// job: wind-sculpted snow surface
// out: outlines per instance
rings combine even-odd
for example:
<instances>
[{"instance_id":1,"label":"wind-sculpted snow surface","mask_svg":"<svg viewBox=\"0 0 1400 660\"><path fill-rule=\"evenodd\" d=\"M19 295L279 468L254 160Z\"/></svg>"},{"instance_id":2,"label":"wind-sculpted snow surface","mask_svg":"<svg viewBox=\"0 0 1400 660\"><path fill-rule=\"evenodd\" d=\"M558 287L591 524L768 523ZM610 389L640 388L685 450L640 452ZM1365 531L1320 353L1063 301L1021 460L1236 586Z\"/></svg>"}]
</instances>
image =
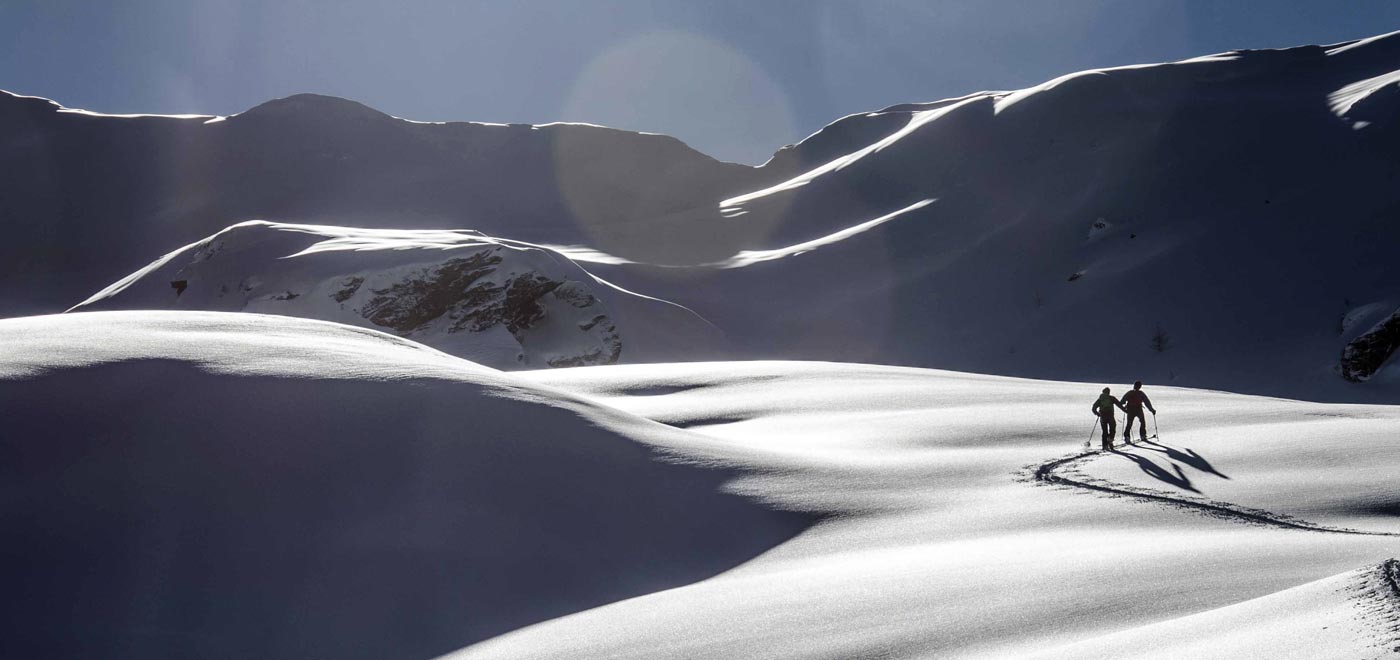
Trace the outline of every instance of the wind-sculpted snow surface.
<instances>
[{"instance_id":1,"label":"wind-sculpted snow surface","mask_svg":"<svg viewBox=\"0 0 1400 660\"><path fill-rule=\"evenodd\" d=\"M552 367L610 364L635 356L645 359L688 351L701 355L720 346L716 334L703 319L675 305L626 292L596 278L560 253L530 244L488 237L473 231L374 230L247 221L174 252L100 292L72 310L133 309L173 309L259 312L340 322L387 331L497 368Z\"/></svg>"},{"instance_id":2,"label":"wind-sculpted snow surface","mask_svg":"<svg viewBox=\"0 0 1400 660\"><path fill-rule=\"evenodd\" d=\"M1153 439L1107 454L1094 454L1065 464L1060 472L1089 486L1126 489L1131 494L1177 502L1209 512L1254 519L1258 522L1333 532L1400 535L1400 493L1395 486L1395 467L1400 464L1400 443L1395 442L1396 409L1341 406L1309 410L1304 404L1263 400L1233 415L1228 441L1215 443L1207 454L1188 429L1163 439Z\"/></svg>"},{"instance_id":3,"label":"wind-sculpted snow surface","mask_svg":"<svg viewBox=\"0 0 1400 660\"><path fill-rule=\"evenodd\" d=\"M374 330L278 316L197 312L96 312L0 321L0 448L5 454L0 521L7 533L6 608L0 643L5 657L266 657L643 658L1066 657L1369 657L1396 644L1394 605L1379 567L1397 554L1395 537L1296 529L1029 484L1020 468L1075 451L1094 422L1086 408L1099 386L850 364L765 362L619 366L503 373ZM1229 503L1273 517L1376 532L1399 532L1390 483L1400 462L1392 437L1400 415L1393 407L1324 405L1152 386L1164 440L1093 460L1078 470L1106 482Z\"/></svg>"},{"instance_id":4,"label":"wind-sculpted snow surface","mask_svg":"<svg viewBox=\"0 0 1400 660\"><path fill-rule=\"evenodd\" d=\"M812 519L726 492L743 468L681 460L671 447L693 443L688 434L458 359L392 335L334 324L265 315L176 312L105 312L0 321L0 527L5 532L0 655L6 658L429 658L535 622L702 579L741 563L800 532Z\"/></svg>"},{"instance_id":5,"label":"wind-sculpted snow surface","mask_svg":"<svg viewBox=\"0 0 1400 660\"><path fill-rule=\"evenodd\" d=\"M1092 492L1125 497L1199 512L1252 524L1269 525L1290 529L1328 533L1392 536L1400 537L1400 532L1370 531L1321 525L1287 515L1262 509L1254 509L1226 502L1216 501L1203 497L1187 477L1180 464L1167 460L1170 470L1148 458L1145 452L1131 452L1115 448L1107 452L1089 451L1058 458L1034 467L1029 472L1034 479L1045 484L1081 488ZM1129 485L1091 476L1079 468L1104 455L1124 457L1137 464L1145 474L1173 486L1177 490ZM1138 442L1139 447L1162 452L1200 466L1217 476L1222 476L1198 455L1188 449L1189 456L1151 439ZM1347 497L1356 497L1350 491Z\"/></svg>"},{"instance_id":6,"label":"wind-sculpted snow surface","mask_svg":"<svg viewBox=\"0 0 1400 660\"><path fill-rule=\"evenodd\" d=\"M741 460L764 469L735 483L735 488L787 506L835 512L827 521L739 568L702 582L560 618L465 649L452 658L958 658L1381 657L1395 645L1394 606L1377 567L1398 553L1393 536L1324 533L1140 503L1126 497L1088 497L1078 488L1046 488L1027 481L1020 469L1078 449L1094 422L1087 410L1098 386L857 365L778 363L720 363L596 368L528 373L528 377L707 437L701 455ZM1400 460L1390 436L1400 414L1386 406L1330 406L1161 387L1151 389L1167 440L1123 452L1178 464L1199 490L1267 514L1374 531L1400 532L1395 514L1381 505ZM1132 460L1113 454L1081 466L1090 475L1119 464L1143 472ZM1164 481L1144 488L1175 489Z\"/></svg>"}]
</instances>

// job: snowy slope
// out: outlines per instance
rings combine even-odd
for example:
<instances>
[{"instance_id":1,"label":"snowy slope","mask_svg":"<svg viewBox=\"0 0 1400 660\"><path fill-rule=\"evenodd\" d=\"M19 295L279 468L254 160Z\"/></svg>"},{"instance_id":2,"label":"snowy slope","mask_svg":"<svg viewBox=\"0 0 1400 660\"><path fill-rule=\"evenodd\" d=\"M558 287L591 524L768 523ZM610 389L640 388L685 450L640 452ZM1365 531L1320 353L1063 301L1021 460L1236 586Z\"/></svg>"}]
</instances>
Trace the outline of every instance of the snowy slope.
<instances>
[{"instance_id":1,"label":"snowy slope","mask_svg":"<svg viewBox=\"0 0 1400 660\"><path fill-rule=\"evenodd\" d=\"M622 290L596 278L560 253L522 242L492 238L473 231L375 230L252 221L239 224L169 254L76 306L73 311L124 309L169 309L258 312L332 321L390 332L488 366L503 368L581 366L661 359L686 352L698 355L717 351L722 341L714 327L684 308Z\"/></svg>"},{"instance_id":2,"label":"snowy slope","mask_svg":"<svg viewBox=\"0 0 1400 660\"><path fill-rule=\"evenodd\" d=\"M1309 660L1316 658L1384 658L1399 652L1400 628L1385 625L1400 616L1395 591L1387 574L1396 570L1392 563L1346 573L1231 606L1091 640L1027 657L1076 659L1159 658L1164 660L1178 658L1216 659L1257 658Z\"/></svg>"},{"instance_id":3,"label":"snowy slope","mask_svg":"<svg viewBox=\"0 0 1400 660\"><path fill-rule=\"evenodd\" d=\"M799 532L810 520L725 492L724 484L745 471L739 466L682 464L663 455L689 435L384 334L335 324L264 315L178 312L106 312L0 320L0 529L5 530L0 655L7 658L427 658L544 619L703 579L740 563Z\"/></svg>"},{"instance_id":4,"label":"snowy slope","mask_svg":"<svg viewBox=\"0 0 1400 660\"><path fill-rule=\"evenodd\" d=\"M746 250L773 253L899 214L816 250L801 250L786 258L706 270L599 264L598 272L616 282L685 304L725 328L749 356L880 362L1061 379L1144 379L1251 392L1334 400L1400 400L1384 364L1397 342L1370 342L1362 374L1379 369L1364 386L1343 381L1343 350L1361 334L1400 308L1400 269L1394 268L1394 249L1400 242L1399 87L1400 33L1348 45L1228 53L1181 62L1076 73L1024 91L981 93L936 104L905 106L843 120L788 151L780 163L792 175L719 202L724 214L763 237ZM1153 350L1160 329L1167 351ZM727 291L753 292L737 301Z\"/></svg>"},{"instance_id":5,"label":"snowy slope","mask_svg":"<svg viewBox=\"0 0 1400 660\"><path fill-rule=\"evenodd\" d=\"M710 457L742 455L767 469L739 481L737 488L794 507L835 512L827 521L733 571L695 584L556 619L464 650L452 658L707 658L1024 657L1039 653L1064 658L1260 657L1381 658L1400 642L1400 593L1381 576L1380 565L1400 552L1400 518L1374 506L1383 470L1393 475L1400 459L1391 431L1400 417L1395 407L1320 405L1174 388L1150 388L1171 446L1211 463L1234 478L1230 495L1251 504L1280 501L1286 509L1258 520L1036 480L1036 469L1079 454L1094 420L1087 412L1097 385L1032 381L931 371L835 364L719 363L616 367L529 373L529 377L714 439L694 450ZM1089 458L1078 469L1095 476L1135 455L1164 461L1159 451L1139 448ZM1365 526L1372 535L1287 527L1288 513ZM1266 445L1250 434L1262 416L1289 428ZM1197 481L1221 478L1198 469L1200 461L1177 461ZM1246 470L1244 461L1272 467L1277 472Z\"/></svg>"},{"instance_id":6,"label":"snowy slope","mask_svg":"<svg viewBox=\"0 0 1400 660\"><path fill-rule=\"evenodd\" d=\"M1162 424L1159 445L1083 456L1097 386L850 364L773 362L611 366L505 374L380 332L287 317L201 312L97 312L0 321L0 446L7 455L0 519L10 541L1 568L9 594L0 642L7 657L269 657L639 658L1092 657L1378 657L1400 643L1400 594L1381 570L1400 552L1400 528L1384 478L1400 467L1395 406L1324 405L1149 385ZM1139 477L1132 456L1155 461L1167 476L1185 472L1218 507L1211 511L1165 479Z\"/></svg>"}]
</instances>

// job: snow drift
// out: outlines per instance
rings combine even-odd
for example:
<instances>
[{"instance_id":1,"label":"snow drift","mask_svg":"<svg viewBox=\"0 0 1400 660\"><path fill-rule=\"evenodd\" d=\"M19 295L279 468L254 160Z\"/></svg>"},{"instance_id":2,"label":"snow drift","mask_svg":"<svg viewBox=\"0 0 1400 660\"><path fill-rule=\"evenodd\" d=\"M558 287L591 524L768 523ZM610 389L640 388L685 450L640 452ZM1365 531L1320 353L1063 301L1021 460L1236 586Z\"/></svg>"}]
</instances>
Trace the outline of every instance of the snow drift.
<instances>
[{"instance_id":1,"label":"snow drift","mask_svg":"<svg viewBox=\"0 0 1400 660\"><path fill-rule=\"evenodd\" d=\"M680 463L662 456L686 434L384 334L335 324L253 314L114 312L0 321L0 494L0 524L7 538L0 573L6 588L0 644L4 657L428 658L537 621L705 578L747 560L800 531L810 520L722 491L743 469Z\"/></svg>"},{"instance_id":2,"label":"snow drift","mask_svg":"<svg viewBox=\"0 0 1400 660\"><path fill-rule=\"evenodd\" d=\"M1163 434L1154 443L1076 462L1080 476L1162 496L1152 501L1031 479L1037 467L1081 452L1098 386L863 365L777 362L634 365L503 373L373 330L285 317L202 312L96 312L0 321L0 448L5 454L0 520L11 539L0 574L10 586L0 644L14 657L356 657L565 658L1062 657L1170 657L1175 650L1237 652L1286 648L1300 657L1350 659L1397 644L1393 623L1399 597L1375 569L1395 556L1397 525L1390 479L1400 459L1392 436L1398 413L1390 406L1318 404L1153 386ZM1256 518L1212 514L1189 505L1200 497L1261 510ZM1300 621L1329 626L1316 634L1268 638ZM1354 530L1312 529L1262 522L1272 517Z\"/></svg>"},{"instance_id":3,"label":"snow drift","mask_svg":"<svg viewBox=\"0 0 1400 660\"><path fill-rule=\"evenodd\" d=\"M1385 577L1400 541L1390 479L1400 463L1393 432L1400 415L1393 406L1316 404L1167 387L1149 387L1161 421L1157 443L1092 456L1079 471L1126 488L1159 491L1168 501L1152 501L1034 480L1036 468L1080 452L1095 421L1087 410L1100 386L861 365L760 362L606 367L529 372L522 375L705 436L691 451L763 467L735 486L788 506L835 512L826 522L733 570L707 580L555 619L462 650L454 659L631 658L1132 658L1272 656L1344 660L1383 655L1400 644L1400 595ZM1182 503L1199 495L1174 483L1178 468L1211 499L1257 508L1268 518L1357 527L1360 533L1303 529L1204 511ZM1138 460L1154 461L1162 470L1148 475Z\"/></svg>"}]
</instances>

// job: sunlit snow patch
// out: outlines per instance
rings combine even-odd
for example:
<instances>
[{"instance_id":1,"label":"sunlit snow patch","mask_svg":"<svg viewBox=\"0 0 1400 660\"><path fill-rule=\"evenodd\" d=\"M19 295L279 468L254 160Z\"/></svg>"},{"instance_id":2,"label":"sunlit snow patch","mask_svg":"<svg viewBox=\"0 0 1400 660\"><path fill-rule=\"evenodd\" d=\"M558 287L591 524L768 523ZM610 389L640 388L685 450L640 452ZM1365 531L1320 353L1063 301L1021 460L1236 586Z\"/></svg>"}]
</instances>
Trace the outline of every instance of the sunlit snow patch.
<instances>
[{"instance_id":1,"label":"sunlit snow patch","mask_svg":"<svg viewBox=\"0 0 1400 660\"><path fill-rule=\"evenodd\" d=\"M870 155L877 153L893 145L916 131L923 126L944 116L963 106L985 100L986 96L975 96L958 103L932 110L913 113L907 125L898 131L862 149L830 161L823 165L798 176L768 188L723 200L719 204L722 213L732 213L744 204L767 197L799 188L808 184L820 177L839 171Z\"/></svg>"},{"instance_id":2,"label":"sunlit snow patch","mask_svg":"<svg viewBox=\"0 0 1400 660\"><path fill-rule=\"evenodd\" d=\"M1359 130L1371 125L1371 121L1357 117L1356 114L1365 114L1366 106L1373 102L1384 103L1384 99L1400 97L1400 69L1344 86L1328 95L1328 105L1333 114L1340 118L1350 120L1354 129Z\"/></svg>"},{"instance_id":3,"label":"sunlit snow patch","mask_svg":"<svg viewBox=\"0 0 1400 660\"><path fill-rule=\"evenodd\" d=\"M763 262L799 255L826 246L832 245L854 236L861 234L910 212L920 209L937 200L927 199L915 203L904 208L874 219L825 236L798 244L772 250L742 251L729 259L708 265L723 268L740 268Z\"/></svg>"}]
</instances>

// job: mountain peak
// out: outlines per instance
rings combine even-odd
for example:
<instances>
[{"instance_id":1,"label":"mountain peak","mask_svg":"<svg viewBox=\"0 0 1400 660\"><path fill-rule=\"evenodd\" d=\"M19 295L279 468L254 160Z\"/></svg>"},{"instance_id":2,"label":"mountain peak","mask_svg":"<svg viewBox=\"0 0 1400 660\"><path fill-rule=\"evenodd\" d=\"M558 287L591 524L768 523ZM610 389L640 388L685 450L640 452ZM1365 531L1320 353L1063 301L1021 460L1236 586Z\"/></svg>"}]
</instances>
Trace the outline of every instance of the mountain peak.
<instances>
[{"instance_id":1,"label":"mountain peak","mask_svg":"<svg viewBox=\"0 0 1400 660\"><path fill-rule=\"evenodd\" d=\"M392 118L386 114L360 103L339 97L309 93L302 93L265 102L251 108L239 116L244 117L307 118L334 118L364 120L379 120Z\"/></svg>"}]
</instances>

